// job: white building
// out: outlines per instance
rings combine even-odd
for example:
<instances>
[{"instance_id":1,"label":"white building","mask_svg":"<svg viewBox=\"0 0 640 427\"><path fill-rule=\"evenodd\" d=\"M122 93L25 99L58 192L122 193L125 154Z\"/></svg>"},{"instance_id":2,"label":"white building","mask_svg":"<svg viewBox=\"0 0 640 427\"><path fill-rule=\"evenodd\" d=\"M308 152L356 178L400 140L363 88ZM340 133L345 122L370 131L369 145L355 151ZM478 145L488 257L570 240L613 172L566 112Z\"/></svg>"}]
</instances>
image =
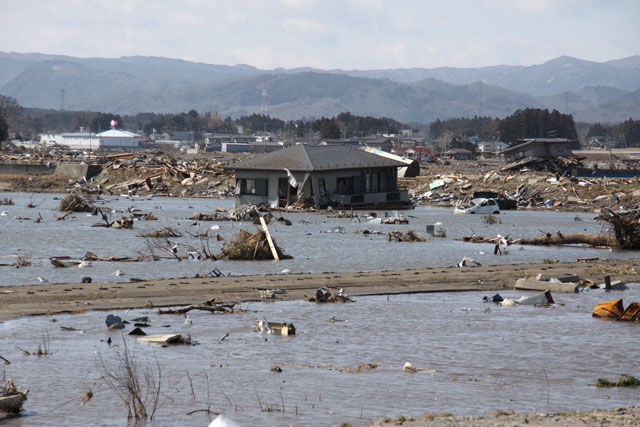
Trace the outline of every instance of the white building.
<instances>
[{"instance_id":1,"label":"white building","mask_svg":"<svg viewBox=\"0 0 640 427\"><path fill-rule=\"evenodd\" d=\"M112 128L112 129L102 132L96 135L100 140L100 148L103 149L126 148L138 148L140 136L136 134L120 129Z\"/></svg>"},{"instance_id":2,"label":"white building","mask_svg":"<svg viewBox=\"0 0 640 427\"><path fill-rule=\"evenodd\" d=\"M40 134L40 142L49 145L55 144L68 147L75 150L83 150L116 149L121 148L125 149L138 148L140 137L133 133L119 129L111 129L97 134L83 131L59 134Z\"/></svg>"}]
</instances>

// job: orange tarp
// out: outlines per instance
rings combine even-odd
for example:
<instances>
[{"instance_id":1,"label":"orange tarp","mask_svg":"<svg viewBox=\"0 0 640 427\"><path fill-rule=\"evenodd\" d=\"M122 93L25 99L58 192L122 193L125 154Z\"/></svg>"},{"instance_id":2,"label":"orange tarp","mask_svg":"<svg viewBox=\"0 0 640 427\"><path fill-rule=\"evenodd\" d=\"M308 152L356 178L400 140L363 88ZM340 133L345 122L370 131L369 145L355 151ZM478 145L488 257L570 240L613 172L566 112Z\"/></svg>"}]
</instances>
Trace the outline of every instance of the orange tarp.
<instances>
[{"instance_id":1,"label":"orange tarp","mask_svg":"<svg viewBox=\"0 0 640 427\"><path fill-rule=\"evenodd\" d=\"M612 318L616 319L621 316L624 311L622 299L618 299L610 301L601 302L596 305L592 313L593 317L602 318Z\"/></svg>"}]
</instances>

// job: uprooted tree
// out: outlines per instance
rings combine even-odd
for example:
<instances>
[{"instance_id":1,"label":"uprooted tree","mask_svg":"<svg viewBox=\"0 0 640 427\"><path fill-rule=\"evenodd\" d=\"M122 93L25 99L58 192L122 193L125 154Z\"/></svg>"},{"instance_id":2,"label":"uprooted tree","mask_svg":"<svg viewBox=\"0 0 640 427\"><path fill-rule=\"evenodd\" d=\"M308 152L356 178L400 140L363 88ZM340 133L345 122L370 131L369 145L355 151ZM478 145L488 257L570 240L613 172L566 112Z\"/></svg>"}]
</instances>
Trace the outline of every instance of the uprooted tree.
<instances>
[{"instance_id":1,"label":"uprooted tree","mask_svg":"<svg viewBox=\"0 0 640 427\"><path fill-rule=\"evenodd\" d=\"M636 250L640 249L640 210L635 210L622 213L617 213L607 209L606 209L598 216L598 220L608 223L610 228L613 230L617 244L617 247L623 249L632 249Z\"/></svg>"}]
</instances>

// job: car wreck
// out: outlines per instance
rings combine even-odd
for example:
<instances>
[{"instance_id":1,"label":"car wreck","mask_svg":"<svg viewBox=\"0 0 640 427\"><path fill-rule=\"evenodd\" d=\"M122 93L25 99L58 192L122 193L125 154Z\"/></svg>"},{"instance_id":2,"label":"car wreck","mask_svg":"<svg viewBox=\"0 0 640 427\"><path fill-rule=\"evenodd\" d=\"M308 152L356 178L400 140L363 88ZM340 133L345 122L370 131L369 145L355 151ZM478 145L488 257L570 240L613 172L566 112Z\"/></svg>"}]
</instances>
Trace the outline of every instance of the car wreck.
<instances>
[{"instance_id":1,"label":"car wreck","mask_svg":"<svg viewBox=\"0 0 640 427\"><path fill-rule=\"evenodd\" d=\"M459 214L488 214L488 215L500 213L500 208L497 201L492 198L477 198L469 200L463 199L457 203L454 209L454 213Z\"/></svg>"}]
</instances>

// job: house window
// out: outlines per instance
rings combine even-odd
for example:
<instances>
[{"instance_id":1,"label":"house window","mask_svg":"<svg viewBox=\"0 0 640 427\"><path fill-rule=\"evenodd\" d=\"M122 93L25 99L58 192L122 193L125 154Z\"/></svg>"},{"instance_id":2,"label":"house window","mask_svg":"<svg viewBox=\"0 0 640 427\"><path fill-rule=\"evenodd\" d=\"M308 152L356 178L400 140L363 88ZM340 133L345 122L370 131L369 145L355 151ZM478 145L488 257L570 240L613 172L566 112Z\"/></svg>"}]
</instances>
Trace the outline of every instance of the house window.
<instances>
[{"instance_id":1,"label":"house window","mask_svg":"<svg viewBox=\"0 0 640 427\"><path fill-rule=\"evenodd\" d=\"M336 192L339 194L352 194L353 192L353 177L344 177L342 178L338 178L337 181L336 188Z\"/></svg>"},{"instance_id":2,"label":"house window","mask_svg":"<svg viewBox=\"0 0 640 427\"><path fill-rule=\"evenodd\" d=\"M260 196L268 196L268 179L240 179L240 193L243 194L253 195Z\"/></svg>"},{"instance_id":3,"label":"house window","mask_svg":"<svg viewBox=\"0 0 640 427\"><path fill-rule=\"evenodd\" d=\"M379 192L380 190L380 173L367 173L366 176L366 192Z\"/></svg>"}]
</instances>

